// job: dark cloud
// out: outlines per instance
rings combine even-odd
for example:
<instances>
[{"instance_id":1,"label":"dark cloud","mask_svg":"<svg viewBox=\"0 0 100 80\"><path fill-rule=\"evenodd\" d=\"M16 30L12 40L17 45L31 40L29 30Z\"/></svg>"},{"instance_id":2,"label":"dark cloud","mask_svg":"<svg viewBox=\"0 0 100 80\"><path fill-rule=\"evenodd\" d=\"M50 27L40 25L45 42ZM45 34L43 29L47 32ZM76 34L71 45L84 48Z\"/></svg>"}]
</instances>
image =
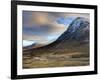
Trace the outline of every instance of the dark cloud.
<instances>
[{"instance_id":1,"label":"dark cloud","mask_svg":"<svg viewBox=\"0 0 100 80\"><path fill-rule=\"evenodd\" d=\"M50 31L51 33L53 29L54 31L55 27L54 26L50 26L49 24L45 25L34 25L30 27L24 27L23 29L23 33L31 34L36 35L44 35L50 34ZM46 33L47 34L45 34L45 33Z\"/></svg>"}]
</instances>

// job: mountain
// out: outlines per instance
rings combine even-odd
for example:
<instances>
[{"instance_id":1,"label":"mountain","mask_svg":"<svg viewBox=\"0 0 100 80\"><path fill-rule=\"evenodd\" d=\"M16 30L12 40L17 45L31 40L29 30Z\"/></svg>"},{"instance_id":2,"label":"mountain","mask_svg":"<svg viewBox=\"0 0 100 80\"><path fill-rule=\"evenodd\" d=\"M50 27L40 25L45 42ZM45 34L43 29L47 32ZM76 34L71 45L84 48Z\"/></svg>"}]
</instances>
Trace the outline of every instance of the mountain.
<instances>
[{"instance_id":1,"label":"mountain","mask_svg":"<svg viewBox=\"0 0 100 80\"><path fill-rule=\"evenodd\" d=\"M89 21L87 21L87 19L80 17L77 18L70 24L68 29L57 39L57 41L61 41L64 40L64 41L68 40L81 41L82 43L83 40L87 40L88 42L89 38Z\"/></svg>"},{"instance_id":2,"label":"mountain","mask_svg":"<svg viewBox=\"0 0 100 80\"><path fill-rule=\"evenodd\" d=\"M89 26L90 28L89 21L85 18L81 17L77 17L76 19L72 21L72 22L69 26L68 28L57 40L50 44L45 46L39 47L34 49L34 47L33 49L31 45L31 48L34 50L39 49L37 50L41 49L39 50L44 49L60 49L70 46L78 45L83 44L89 43Z\"/></svg>"},{"instance_id":3,"label":"mountain","mask_svg":"<svg viewBox=\"0 0 100 80\"><path fill-rule=\"evenodd\" d=\"M28 46L23 47L23 50L27 50L30 49L28 50L35 48L33 49L38 48L44 45L42 44L34 43Z\"/></svg>"},{"instance_id":4,"label":"mountain","mask_svg":"<svg viewBox=\"0 0 100 80\"><path fill-rule=\"evenodd\" d=\"M36 43L33 43L33 44L26 46L23 47L24 50L30 49L34 46L36 46Z\"/></svg>"}]
</instances>

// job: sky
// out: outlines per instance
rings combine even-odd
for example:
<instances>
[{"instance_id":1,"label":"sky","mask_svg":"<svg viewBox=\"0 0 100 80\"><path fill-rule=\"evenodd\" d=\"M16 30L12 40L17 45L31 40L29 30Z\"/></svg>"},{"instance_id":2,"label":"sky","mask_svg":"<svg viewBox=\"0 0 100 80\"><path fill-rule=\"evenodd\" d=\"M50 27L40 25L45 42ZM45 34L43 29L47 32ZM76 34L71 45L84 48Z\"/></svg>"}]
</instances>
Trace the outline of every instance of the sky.
<instances>
[{"instance_id":1,"label":"sky","mask_svg":"<svg viewBox=\"0 0 100 80\"><path fill-rule=\"evenodd\" d=\"M57 39L63 32L67 30L68 26L70 25L72 21L76 19L78 17L84 17L88 19L89 19L89 14L84 14L72 13L56 12L47 12L31 11L23 11L22 15L24 16L22 16L23 20L23 46L27 46L35 43L40 44L46 45L51 43Z\"/></svg>"}]
</instances>

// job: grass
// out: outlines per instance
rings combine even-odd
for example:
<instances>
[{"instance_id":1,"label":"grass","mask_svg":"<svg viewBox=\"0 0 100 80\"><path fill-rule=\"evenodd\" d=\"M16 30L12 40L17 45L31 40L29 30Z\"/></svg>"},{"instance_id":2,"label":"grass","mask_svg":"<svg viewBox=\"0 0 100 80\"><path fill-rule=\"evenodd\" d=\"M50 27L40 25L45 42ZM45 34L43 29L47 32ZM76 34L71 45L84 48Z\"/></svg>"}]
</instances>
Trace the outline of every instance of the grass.
<instances>
[{"instance_id":1,"label":"grass","mask_svg":"<svg viewBox=\"0 0 100 80\"><path fill-rule=\"evenodd\" d=\"M34 68L39 68L54 67L63 67L67 66L65 67L72 66L84 66L89 65L89 48L88 44L80 44L82 45L79 45L75 46L77 45L67 46L63 45L64 48L63 49L61 48L62 49L58 48L59 49L52 48L47 50L47 49L40 50L27 52L23 53L23 68L27 69ZM67 45L70 43L66 44ZM28 54L25 54L26 53Z\"/></svg>"}]
</instances>

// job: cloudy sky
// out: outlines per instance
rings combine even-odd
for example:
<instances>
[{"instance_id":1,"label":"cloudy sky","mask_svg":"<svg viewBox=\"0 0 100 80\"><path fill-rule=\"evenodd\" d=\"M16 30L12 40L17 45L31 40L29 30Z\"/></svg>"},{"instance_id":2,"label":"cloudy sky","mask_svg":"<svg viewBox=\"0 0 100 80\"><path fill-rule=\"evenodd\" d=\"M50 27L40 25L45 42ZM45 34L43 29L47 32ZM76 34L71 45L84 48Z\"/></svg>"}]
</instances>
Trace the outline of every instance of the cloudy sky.
<instances>
[{"instance_id":1,"label":"cloudy sky","mask_svg":"<svg viewBox=\"0 0 100 80\"><path fill-rule=\"evenodd\" d=\"M84 17L88 19L89 19L89 14L83 14L73 13L69 13L53 12L43 12L27 11L23 11L23 17L22 15L23 19L23 46L25 46L35 43L42 44L46 44L44 45L51 43L57 39L63 32L67 30L68 26L72 21L78 17Z\"/></svg>"}]
</instances>

